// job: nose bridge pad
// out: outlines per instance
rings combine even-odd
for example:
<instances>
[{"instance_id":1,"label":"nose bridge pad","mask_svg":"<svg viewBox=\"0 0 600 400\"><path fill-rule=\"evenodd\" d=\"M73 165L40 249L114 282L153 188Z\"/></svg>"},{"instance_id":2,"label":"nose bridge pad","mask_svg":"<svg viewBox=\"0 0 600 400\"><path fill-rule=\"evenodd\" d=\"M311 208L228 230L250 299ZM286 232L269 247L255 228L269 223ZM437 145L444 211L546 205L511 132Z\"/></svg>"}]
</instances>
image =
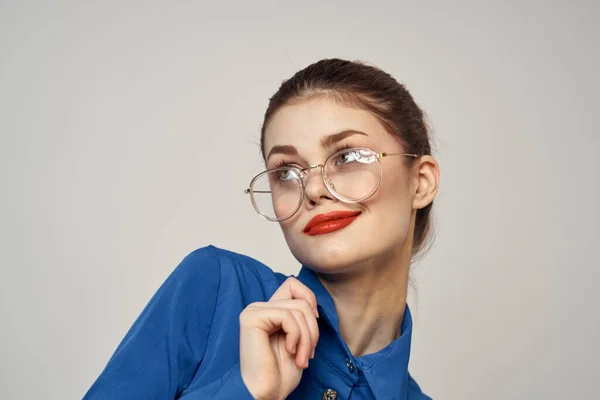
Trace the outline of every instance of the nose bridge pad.
<instances>
[{"instance_id":1,"label":"nose bridge pad","mask_svg":"<svg viewBox=\"0 0 600 400\"><path fill-rule=\"evenodd\" d=\"M321 169L321 173L322 177L328 188L328 191L335 190L335 186L330 177L326 176L325 173L325 167L324 165L320 165Z\"/></svg>"},{"instance_id":2,"label":"nose bridge pad","mask_svg":"<svg viewBox=\"0 0 600 400\"><path fill-rule=\"evenodd\" d=\"M327 177L325 178L329 187L331 187L331 189L335 190L335 186L329 177Z\"/></svg>"}]
</instances>

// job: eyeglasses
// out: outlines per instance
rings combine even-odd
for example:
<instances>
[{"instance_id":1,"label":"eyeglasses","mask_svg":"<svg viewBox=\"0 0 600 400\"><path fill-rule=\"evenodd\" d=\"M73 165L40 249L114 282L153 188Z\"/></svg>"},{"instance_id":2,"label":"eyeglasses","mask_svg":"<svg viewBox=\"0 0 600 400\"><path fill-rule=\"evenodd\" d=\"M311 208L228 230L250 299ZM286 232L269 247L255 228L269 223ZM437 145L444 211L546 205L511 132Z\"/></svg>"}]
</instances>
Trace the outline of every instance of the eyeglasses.
<instances>
[{"instance_id":1,"label":"eyeglasses","mask_svg":"<svg viewBox=\"0 0 600 400\"><path fill-rule=\"evenodd\" d=\"M321 176L330 194L342 202L353 203L364 201L374 195L381 183L382 175L380 160L385 157L396 155L417 158L417 154L395 153L378 153L368 148L351 148L336 152L329 156L324 163L303 168L293 165L288 165L267 170L255 176L244 193L249 194L253 206L257 213L269 221L281 222L290 218L299 210L305 197L305 179L309 170L317 168L321 169Z\"/></svg>"}]
</instances>

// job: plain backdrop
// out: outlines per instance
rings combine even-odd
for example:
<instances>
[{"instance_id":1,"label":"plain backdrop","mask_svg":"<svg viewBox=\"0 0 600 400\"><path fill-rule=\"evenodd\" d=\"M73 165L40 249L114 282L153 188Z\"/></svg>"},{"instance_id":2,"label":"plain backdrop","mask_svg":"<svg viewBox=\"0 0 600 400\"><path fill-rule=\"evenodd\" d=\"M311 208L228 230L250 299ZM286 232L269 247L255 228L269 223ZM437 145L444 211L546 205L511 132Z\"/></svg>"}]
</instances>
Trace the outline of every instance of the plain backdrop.
<instances>
[{"instance_id":1,"label":"plain backdrop","mask_svg":"<svg viewBox=\"0 0 600 400\"><path fill-rule=\"evenodd\" d=\"M380 2L19 1L1 1L0 15L0 399L75 399L83 396L147 301L186 254L209 243L253 256L278 271L294 274L300 267L289 251L277 225L259 219L243 192L253 175L263 169L258 142L262 118L269 98L285 78L320 58L338 57L374 63L404 83L429 116L443 183L435 207L436 241L428 254L413 266L410 299L415 323L410 370L426 393L437 399L600 399L599 233L598 136L600 50L599 1L398 1Z\"/></svg>"}]
</instances>

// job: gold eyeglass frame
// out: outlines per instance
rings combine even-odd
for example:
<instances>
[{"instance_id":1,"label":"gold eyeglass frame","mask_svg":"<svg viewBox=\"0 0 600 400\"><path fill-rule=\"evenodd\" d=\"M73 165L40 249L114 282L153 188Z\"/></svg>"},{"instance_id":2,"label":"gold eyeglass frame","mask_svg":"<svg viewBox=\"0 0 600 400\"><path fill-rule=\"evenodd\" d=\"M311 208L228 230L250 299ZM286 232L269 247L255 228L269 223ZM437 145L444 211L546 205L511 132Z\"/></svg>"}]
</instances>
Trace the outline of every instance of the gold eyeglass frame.
<instances>
[{"instance_id":1,"label":"gold eyeglass frame","mask_svg":"<svg viewBox=\"0 0 600 400\"><path fill-rule=\"evenodd\" d=\"M327 157L324 163L303 168L299 168L294 166L284 166L265 170L253 177L248 188L243 192L250 195L250 199L254 209L261 217L269 221L276 222L282 222L292 217L297 213L306 197L304 180L308 174L305 172L319 167L321 171L321 177L329 193L338 200L349 204L361 202L366 200L375 194L379 188L382 180L381 159L388 156L403 156L415 158L420 157L416 154L400 153L386 153L388 152L377 153L372 149L365 147L356 147L341 150L334 153ZM325 167L331 159L343 153L361 150L360 151L370 151L377 158L379 176L376 187L367 195L360 199L356 200L346 199L336 194L333 185L329 179L325 174ZM298 172L301 189L301 195L297 207L288 217L282 218L272 218L261 212L254 199L253 193L273 193L270 191L255 191L252 189L255 181L264 175L275 171L284 170L289 170L291 169Z\"/></svg>"}]
</instances>

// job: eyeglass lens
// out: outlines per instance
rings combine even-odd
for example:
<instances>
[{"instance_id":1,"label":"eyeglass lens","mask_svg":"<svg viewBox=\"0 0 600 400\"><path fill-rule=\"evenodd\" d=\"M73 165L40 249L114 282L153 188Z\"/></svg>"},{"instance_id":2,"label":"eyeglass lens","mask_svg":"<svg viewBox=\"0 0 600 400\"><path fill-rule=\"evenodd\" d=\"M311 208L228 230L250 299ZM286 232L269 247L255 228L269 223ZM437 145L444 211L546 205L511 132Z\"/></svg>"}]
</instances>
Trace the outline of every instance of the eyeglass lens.
<instances>
[{"instance_id":1,"label":"eyeglass lens","mask_svg":"<svg viewBox=\"0 0 600 400\"><path fill-rule=\"evenodd\" d=\"M360 201L372 195L377 188L381 177L377 154L368 149L349 149L335 153L327 159L324 168L325 183L332 194L340 200L347 202L355 202ZM293 167L283 167L260 174L252 183L252 202L259 213L271 220L280 220L288 218L298 210L303 198L303 174L300 169ZM304 185L309 184L309 179L322 179L314 174L312 177L305 176Z\"/></svg>"}]
</instances>

